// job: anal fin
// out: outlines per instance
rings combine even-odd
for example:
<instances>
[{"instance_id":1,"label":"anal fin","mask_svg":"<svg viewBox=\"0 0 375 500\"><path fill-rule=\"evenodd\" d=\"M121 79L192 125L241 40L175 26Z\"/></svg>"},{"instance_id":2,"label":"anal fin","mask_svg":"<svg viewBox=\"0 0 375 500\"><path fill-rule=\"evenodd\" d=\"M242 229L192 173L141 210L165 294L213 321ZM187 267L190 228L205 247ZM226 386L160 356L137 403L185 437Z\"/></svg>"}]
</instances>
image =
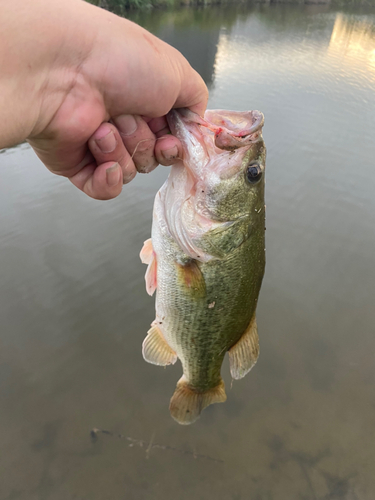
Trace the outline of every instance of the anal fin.
<instances>
[{"instance_id":1,"label":"anal fin","mask_svg":"<svg viewBox=\"0 0 375 500\"><path fill-rule=\"evenodd\" d=\"M194 422L198 419L202 410L212 404L226 401L226 396L224 382L221 380L217 386L204 392L197 392L190 388L184 375L182 378L178 381L176 389L170 401L170 411L171 415L179 424L186 425L192 424Z\"/></svg>"},{"instance_id":2,"label":"anal fin","mask_svg":"<svg viewBox=\"0 0 375 500\"><path fill-rule=\"evenodd\" d=\"M248 373L255 364L259 355L259 339L257 330L257 326L255 313L248 327L238 342L229 350L230 371L233 379L241 379Z\"/></svg>"},{"instance_id":3,"label":"anal fin","mask_svg":"<svg viewBox=\"0 0 375 500\"><path fill-rule=\"evenodd\" d=\"M162 333L157 325L152 325L145 338L142 345L142 353L145 360L150 363L155 365L164 366L168 365L173 364L177 361L177 356L175 352L170 347L164 338Z\"/></svg>"}]
</instances>

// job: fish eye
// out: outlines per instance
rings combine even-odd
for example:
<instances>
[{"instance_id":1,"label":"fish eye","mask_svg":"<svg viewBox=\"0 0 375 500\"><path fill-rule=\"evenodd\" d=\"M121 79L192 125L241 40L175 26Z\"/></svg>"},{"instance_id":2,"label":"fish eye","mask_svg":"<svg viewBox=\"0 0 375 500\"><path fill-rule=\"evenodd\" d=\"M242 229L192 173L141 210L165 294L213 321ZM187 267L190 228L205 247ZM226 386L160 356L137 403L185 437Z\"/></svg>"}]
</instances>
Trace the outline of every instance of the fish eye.
<instances>
[{"instance_id":1,"label":"fish eye","mask_svg":"<svg viewBox=\"0 0 375 500\"><path fill-rule=\"evenodd\" d=\"M247 167L246 172L246 178L249 183L254 184L258 182L261 179L262 175L262 168L260 164L256 162L253 162Z\"/></svg>"}]
</instances>

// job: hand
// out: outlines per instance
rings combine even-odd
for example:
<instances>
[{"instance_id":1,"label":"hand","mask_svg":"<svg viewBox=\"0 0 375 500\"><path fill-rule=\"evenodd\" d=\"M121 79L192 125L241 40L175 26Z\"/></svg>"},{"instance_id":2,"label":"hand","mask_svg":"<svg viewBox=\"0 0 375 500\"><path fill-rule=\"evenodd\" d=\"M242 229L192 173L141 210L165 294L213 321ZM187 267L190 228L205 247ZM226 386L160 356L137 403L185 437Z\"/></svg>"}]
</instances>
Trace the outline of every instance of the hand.
<instances>
[{"instance_id":1,"label":"hand","mask_svg":"<svg viewBox=\"0 0 375 500\"><path fill-rule=\"evenodd\" d=\"M0 29L5 35L5 40L13 42L10 55L6 44L0 50L0 67L8 69L0 75L0 84L4 91L0 100L1 123L7 124L7 128L0 126L0 147L27 139L45 165L54 173L68 177L73 184L90 196L97 199L115 198L122 191L122 185L133 179L137 172L150 172L159 164L168 165L181 155L181 145L175 137L170 135L165 116L172 107L187 107L203 115L207 102L207 90L202 80L178 51L135 24L80 0L37 0L33 3L16 0L11 3L1 0L0 7L6 11L0 22Z\"/></svg>"}]
</instances>

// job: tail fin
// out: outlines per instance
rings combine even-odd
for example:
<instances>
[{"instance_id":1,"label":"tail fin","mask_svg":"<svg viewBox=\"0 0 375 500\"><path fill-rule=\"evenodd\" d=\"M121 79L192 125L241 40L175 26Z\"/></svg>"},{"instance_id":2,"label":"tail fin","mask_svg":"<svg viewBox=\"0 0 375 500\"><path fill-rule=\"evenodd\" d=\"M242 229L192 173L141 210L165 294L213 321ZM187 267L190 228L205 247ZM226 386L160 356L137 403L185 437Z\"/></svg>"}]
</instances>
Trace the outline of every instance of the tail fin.
<instances>
[{"instance_id":1,"label":"tail fin","mask_svg":"<svg viewBox=\"0 0 375 500\"><path fill-rule=\"evenodd\" d=\"M183 377L178 381L176 389L170 401L170 411L171 415L179 424L188 425L196 421L199 417L202 410L211 404L216 403L225 402L227 397L226 396L224 382L221 380L217 386L202 393L198 393L189 387L185 376L181 376Z\"/></svg>"}]
</instances>

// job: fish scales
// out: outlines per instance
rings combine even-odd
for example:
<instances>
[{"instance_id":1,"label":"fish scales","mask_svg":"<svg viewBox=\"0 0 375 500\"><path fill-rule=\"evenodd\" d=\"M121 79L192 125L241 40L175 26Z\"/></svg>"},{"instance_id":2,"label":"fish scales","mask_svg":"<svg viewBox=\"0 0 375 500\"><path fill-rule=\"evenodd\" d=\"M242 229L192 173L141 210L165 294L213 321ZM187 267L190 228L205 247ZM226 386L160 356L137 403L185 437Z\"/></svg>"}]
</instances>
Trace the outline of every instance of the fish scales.
<instances>
[{"instance_id":1,"label":"fish scales","mask_svg":"<svg viewBox=\"0 0 375 500\"><path fill-rule=\"evenodd\" d=\"M184 160L172 167L170 176L155 198L154 215L151 241L146 242L141 254L142 261L147 263L146 286L150 294L156 289L156 318L143 344L143 355L147 361L161 365L171 364L180 359L183 369L183 376L178 383L170 407L172 416L181 424L189 424L197 419L202 409L212 403L225 401L226 395L220 372L225 353L229 350L232 378L242 378L256 362L259 351L255 312L265 266L265 221L264 188L265 149L261 133L263 122L260 112L243 113L219 111L208 111L204 120L185 110L171 112L169 119L171 129L181 141L184 149ZM227 126L218 127L217 121ZM235 128L239 121L241 129Z\"/></svg>"}]
</instances>

